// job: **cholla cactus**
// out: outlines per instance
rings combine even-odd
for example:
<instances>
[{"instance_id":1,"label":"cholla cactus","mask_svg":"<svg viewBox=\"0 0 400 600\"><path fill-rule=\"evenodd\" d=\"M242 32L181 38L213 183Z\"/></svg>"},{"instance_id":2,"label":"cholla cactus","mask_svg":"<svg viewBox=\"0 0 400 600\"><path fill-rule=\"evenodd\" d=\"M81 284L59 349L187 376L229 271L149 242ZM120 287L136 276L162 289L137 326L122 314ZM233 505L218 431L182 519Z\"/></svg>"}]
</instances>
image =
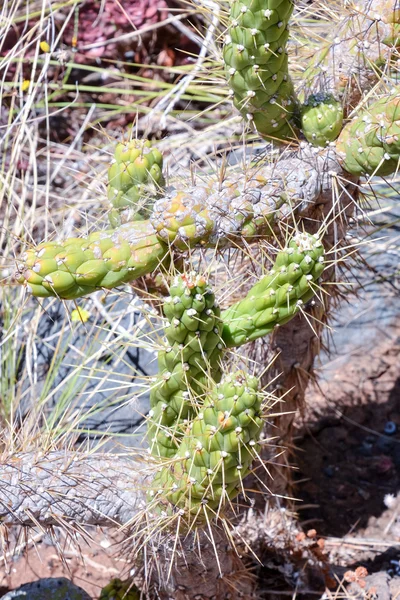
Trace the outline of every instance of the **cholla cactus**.
<instances>
[{"instance_id":1,"label":"cholla cactus","mask_svg":"<svg viewBox=\"0 0 400 600\"><path fill-rule=\"evenodd\" d=\"M109 217L111 226L116 227L124 223L137 220L145 220L150 214L154 197L161 190L165 183L162 171L163 165L163 157L157 148L153 148L148 140L133 140L129 142L117 144L114 155L114 162L108 170L108 198L112 207Z\"/></svg>"},{"instance_id":2,"label":"cholla cactus","mask_svg":"<svg viewBox=\"0 0 400 600\"><path fill-rule=\"evenodd\" d=\"M194 272L183 270L170 283L170 295L163 303L165 337L159 347L159 372L152 384L148 431L149 456L130 466L121 460L121 494L129 508L125 512L109 479L98 476L100 505L114 502L115 509L110 518L119 523L139 524L134 532L160 549L166 538L164 555L157 554L157 582L164 597L221 597L220 577L214 587L198 571L187 594L185 579L188 552L204 541L205 549L201 560L214 575L241 571L228 552L220 553L220 533L211 523L214 517L226 526L233 500L245 490L243 477L252 470L252 460L262 453L263 386L252 373L244 354L229 362L230 350L273 333L277 364L271 376L281 374L279 384L287 413L293 412L303 400L328 302L324 295L323 278L333 278L333 270L326 256L345 236L347 221L359 196L360 176L395 174L399 159L399 92L395 89L377 98L382 70L390 74L396 50L400 14L395 0L361 1L360 5L348 7L344 20L328 36L298 85L287 58L288 25L295 4L289 0L233 0L223 54L227 83L233 91L233 104L262 137L287 143L288 149L274 148L269 159L244 171L239 167L220 177L207 176L202 183L175 184L163 190L162 158L143 141L117 147L117 160L109 171L110 199L117 213L114 229L31 248L18 262L17 280L37 297L76 298L102 288L111 289L158 270L169 277L174 265L189 263ZM257 267L255 273L237 302L221 311L217 299L199 266L204 258L222 256L221 264L229 264L231 248L267 248L269 260L279 246L272 268ZM15 514L24 523L54 523L42 508L29 522L23 488L21 503L8 509L7 494L17 484L10 469L2 475L5 491L0 490L0 517L9 523ZM99 516L79 502L64 509L72 520L103 524ZM57 455L53 460L65 478L83 479L84 465L89 470L96 458L83 457L81 465L60 469ZM164 581L161 575L171 542L178 566L171 566ZM240 580L239 592L250 598L252 584ZM136 152L149 155L145 166L137 163ZM46 471L46 458L39 457L37 469ZM343 62L336 68L336 52L343 53ZM20 467L22 479L31 475ZM312 318L303 318L305 306ZM264 354L258 364L267 362Z\"/></svg>"},{"instance_id":3,"label":"cholla cactus","mask_svg":"<svg viewBox=\"0 0 400 600\"><path fill-rule=\"evenodd\" d=\"M288 72L288 57L286 47L289 35L288 23L294 7L293 0L271 1L258 2L253 0L236 0L232 2L224 51L224 57L228 82L232 91L235 105L248 120L254 124L257 130L263 137L282 139L295 137L290 121L295 109L295 99L294 88Z\"/></svg>"},{"instance_id":4,"label":"cholla cactus","mask_svg":"<svg viewBox=\"0 0 400 600\"><path fill-rule=\"evenodd\" d=\"M324 147L328 143L335 140L338 136L342 128L343 122L343 109L341 103L336 100L331 94L315 94L310 96L301 108L301 128L307 140L311 143L315 145Z\"/></svg>"}]
</instances>

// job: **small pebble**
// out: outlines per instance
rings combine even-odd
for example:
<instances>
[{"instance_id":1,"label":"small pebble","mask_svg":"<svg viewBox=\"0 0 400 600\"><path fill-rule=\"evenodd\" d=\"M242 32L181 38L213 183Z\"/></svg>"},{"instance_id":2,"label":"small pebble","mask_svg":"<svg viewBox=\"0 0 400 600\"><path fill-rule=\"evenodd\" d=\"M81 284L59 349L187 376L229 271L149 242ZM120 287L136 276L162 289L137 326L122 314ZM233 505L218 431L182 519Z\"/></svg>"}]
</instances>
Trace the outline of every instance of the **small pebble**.
<instances>
[{"instance_id":1,"label":"small pebble","mask_svg":"<svg viewBox=\"0 0 400 600\"><path fill-rule=\"evenodd\" d=\"M395 434L397 430L397 426L395 422L391 421L387 421L384 427L384 433L387 435L391 435Z\"/></svg>"}]
</instances>

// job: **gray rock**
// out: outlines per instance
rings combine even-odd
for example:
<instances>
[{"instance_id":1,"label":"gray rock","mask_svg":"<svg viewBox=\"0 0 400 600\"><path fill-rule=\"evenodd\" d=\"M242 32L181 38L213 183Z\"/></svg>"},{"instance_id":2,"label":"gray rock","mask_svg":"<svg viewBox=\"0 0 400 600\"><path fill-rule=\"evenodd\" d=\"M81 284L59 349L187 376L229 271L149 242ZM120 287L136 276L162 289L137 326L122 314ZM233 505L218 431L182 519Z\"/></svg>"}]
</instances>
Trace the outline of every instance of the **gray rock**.
<instances>
[{"instance_id":1,"label":"gray rock","mask_svg":"<svg viewBox=\"0 0 400 600\"><path fill-rule=\"evenodd\" d=\"M19 588L8 593L1 598L1 600L92 600L90 596L81 588L75 585L65 578L44 578L31 583L25 584Z\"/></svg>"},{"instance_id":2,"label":"gray rock","mask_svg":"<svg viewBox=\"0 0 400 600\"><path fill-rule=\"evenodd\" d=\"M367 576L365 579L365 587L360 587L359 583L352 583L347 589L348 596L344 597L348 600L361 600L367 597L376 600L393 600L396 596L392 596L390 584L390 576L385 572L379 572ZM369 592L369 596L365 595Z\"/></svg>"}]
</instances>

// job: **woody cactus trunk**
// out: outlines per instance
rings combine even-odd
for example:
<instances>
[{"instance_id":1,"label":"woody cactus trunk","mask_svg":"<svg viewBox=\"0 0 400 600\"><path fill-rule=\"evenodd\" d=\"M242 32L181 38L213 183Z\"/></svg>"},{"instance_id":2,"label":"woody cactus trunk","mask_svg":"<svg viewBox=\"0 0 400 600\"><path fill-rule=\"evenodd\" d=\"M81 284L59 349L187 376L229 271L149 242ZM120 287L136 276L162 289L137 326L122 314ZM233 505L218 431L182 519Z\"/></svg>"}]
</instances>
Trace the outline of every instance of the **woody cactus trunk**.
<instances>
[{"instance_id":1,"label":"woody cactus trunk","mask_svg":"<svg viewBox=\"0 0 400 600\"><path fill-rule=\"evenodd\" d=\"M400 13L394 0L366 0L344 9L341 21L328 32L300 78L291 68L288 47L290 20L296 5L290 0L233 0L224 24L226 36L222 52L226 77L234 105L244 118L245 134L255 132L276 147L272 157L244 172L232 169L222 182L213 176L200 185L165 186L161 153L150 142L134 140L118 144L109 172L110 228L84 237L43 243L29 250L18 260L16 280L35 296L74 299L100 289L113 289L149 273L162 272L169 279L169 296L163 300L164 336L158 357L159 373L151 388L151 407L148 417L148 452L127 458L59 452L27 456L3 455L0 466L0 519L4 524L49 525L68 522L84 525L124 525L141 548L144 539L154 550L148 593L156 585L158 598L207 598L250 597L258 584L232 547L234 538L245 548L245 530L238 525L225 537L233 513L244 511L248 477L275 492L287 493L288 480L279 468L288 454L276 458L272 482L266 469L251 469L255 462L280 453L281 445L290 447L293 413L302 407L332 295L324 290L324 281L334 282L334 263L357 200L360 177L388 176L397 170L400 151L400 95L389 78L397 53ZM229 260L225 249L246 247L256 254L268 241L273 267L259 270L240 300L221 311L218 296L203 273L178 268L187 257L196 266L196 253L208 251ZM270 408L272 391L280 398L283 415L275 421L280 435L272 447L265 443L270 432L263 430L263 420ZM239 367L232 368L232 350L243 345ZM270 358L273 364L266 375L261 372ZM256 494L256 508L262 508L262 496ZM266 393L265 383L275 381ZM158 523L149 529L143 524Z\"/></svg>"}]
</instances>

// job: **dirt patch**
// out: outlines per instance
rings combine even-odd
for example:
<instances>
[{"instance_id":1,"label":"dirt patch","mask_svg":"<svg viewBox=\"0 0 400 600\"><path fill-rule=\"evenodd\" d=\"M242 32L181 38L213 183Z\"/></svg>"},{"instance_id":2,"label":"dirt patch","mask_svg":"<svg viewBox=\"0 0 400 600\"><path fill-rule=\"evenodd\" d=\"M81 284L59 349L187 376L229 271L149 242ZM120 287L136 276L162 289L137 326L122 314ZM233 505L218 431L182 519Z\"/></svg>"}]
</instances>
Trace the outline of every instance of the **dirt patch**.
<instances>
[{"instance_id":1,"label":"dirt patch","mask_svg":"<svg viewBox=\"0 0 400 600\"><path fill-rule=\"evenodd\" d=\"M108 584L113 577L128 577L130 567L129 563L118 555L116 538L100 532L93 532L93 538L86 543L78 534L76 543L67 542L60 538L54 546L46 536L38 535L27 544L27 550L19 552L14 550L13 555L7 557L6 565L2 556L0 565L0 597L8 591L15 589L24 584L41 578L52 577L65 577L85 590L94 599L98 598L102 587Z\"/></svg>"},{"instance_id":2,"label":"dirt patch","mask_svg":"<svg viewBox=\"0 0 400 600\"><path fill-rule=\"evenodd\" d=\"M303 426L303 435L297 442L298 450L295 461L299 469L296 475L297 484L296 491L303 501L304 506L299 506L301 519L318 527L320 534L342 536L367 526L369 518L379 516L385 508L384 498L389 494L395 495L400 488L400 384L399 371L400 337L395 342L389 341L380 344L370 353L352 357L346 368L340 368L334 380L322 386L321 391L314 391L310 396L309 404L312 408L308 424Z\"/></svg>"}]
</instances>

